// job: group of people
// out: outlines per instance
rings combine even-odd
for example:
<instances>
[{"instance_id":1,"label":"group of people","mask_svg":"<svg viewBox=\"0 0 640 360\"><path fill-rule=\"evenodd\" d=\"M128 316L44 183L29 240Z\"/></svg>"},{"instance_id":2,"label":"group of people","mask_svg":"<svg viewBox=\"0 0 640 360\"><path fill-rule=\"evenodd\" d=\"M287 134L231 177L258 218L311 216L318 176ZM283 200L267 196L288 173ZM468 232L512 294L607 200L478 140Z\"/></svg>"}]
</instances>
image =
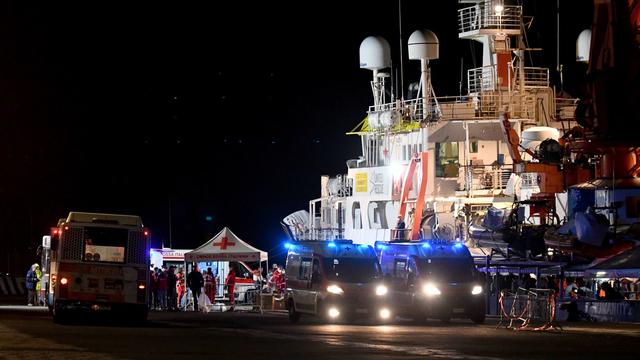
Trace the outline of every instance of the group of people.
<instances>
[{"instance_id":1,"label":"group of people","mask_svg":"<svg viewBox=\"0 0 640 360\"><path fill-rule=\"evenodd\" d=\"M168 267L164 266L161 268L156 267L152 270L150 278L151 283L150 300L150 307L155 310L170 311L176 311L179 307L181 299L184 294L184 280L183 269L179 268L177 274L173 265Z\"/></svg>"},{"instance_id":2,"label":"group of people","mask_svg":"<svg viewBox=\"0 0 640 360\"><path fill-rule=\"evenodd\" d=\"M194 304L194 311L199 311L199 304L202 292L204 288L204 296L209 299L210 303L215 303L217 283L218 285L217 277L213 273L211 268L209 267L204 274L201 273L199 267L195 266L193 270L188 275L186 279L186 286L190 289L193 296ZM233 311L234 305L235 274L236 274L235 266L231 265L225 283L227 285L229 296L230 307L229 311Z\"/></svg>"}]
</instances>

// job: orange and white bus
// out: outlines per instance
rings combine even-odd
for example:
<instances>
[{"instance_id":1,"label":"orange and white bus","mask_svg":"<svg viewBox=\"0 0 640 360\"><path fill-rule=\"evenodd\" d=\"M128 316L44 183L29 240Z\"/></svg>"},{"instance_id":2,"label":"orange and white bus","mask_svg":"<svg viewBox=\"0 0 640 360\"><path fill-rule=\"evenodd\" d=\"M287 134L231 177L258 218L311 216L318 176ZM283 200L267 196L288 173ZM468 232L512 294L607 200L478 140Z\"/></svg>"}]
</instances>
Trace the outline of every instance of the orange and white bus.
<instances>
[{"instance_id":1,"label":"orange and white bus","mask_svg":"<svg viewBox=\"0 0 640 360\"><path fill-rule=\"evenodd\" d=\"M62 320L72 313L113 312L123 314L134 320L145 320L148 312L149 254L149 233L143 226L139 216L91 213L71 212L66 219L60 220L57 227L53 229L49 246L45 246L45 251L50 252L48 273L49 278L47 303L55 321Z\"/></svg>"}]
</instances>

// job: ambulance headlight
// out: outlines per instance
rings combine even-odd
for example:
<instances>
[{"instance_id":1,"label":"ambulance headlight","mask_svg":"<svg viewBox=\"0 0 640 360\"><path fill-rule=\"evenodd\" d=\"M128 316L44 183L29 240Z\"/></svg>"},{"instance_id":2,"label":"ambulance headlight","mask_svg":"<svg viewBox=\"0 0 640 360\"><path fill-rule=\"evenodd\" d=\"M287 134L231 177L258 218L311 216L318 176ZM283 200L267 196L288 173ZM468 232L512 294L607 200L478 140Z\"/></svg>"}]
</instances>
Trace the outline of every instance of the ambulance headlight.
<instances>
[{"instance_id":1,"label":"ambulance headlight","mask_svg":"<svg viewBox=\"0 0 640 360\"><path fill-rule=\"evenodd\" d=\"M388 288L384 285L378 285L376 288L376 295L381 296L383 296L387 294L388 292Z\"/></svg>"},{"instance_id":2,"label":"ambulance headlight","mask_svg":"<svg viewBox=\"0 0 640 360\"><path fill-rule=\"evenodd\" d=\"M331 285L327 287L327 291L330 293L340 295L344 293L343 289L337 285Z\"/></svg>"},{"instance_id":3,"label":"ambulance headlight","mask_svg":"<svg viewBox=\"0 0 640 360\"><path fill-rule=\"evenodd\" d=\"M482 293L482 286L477 285L472 288L472 295L477 295Z\"/></svg>"},{"instance_id":4,"label":"ambulance headlight","mask_svg":"<svg viewBox=\"0 0 640 360\"><path fill-rule=\"evenodd\" d=\"M423 291L425 295L430 296L436 296L441 295L441 292L434 284L430 283L426 283L423 287Z\"/></svg>"}]
</instances>

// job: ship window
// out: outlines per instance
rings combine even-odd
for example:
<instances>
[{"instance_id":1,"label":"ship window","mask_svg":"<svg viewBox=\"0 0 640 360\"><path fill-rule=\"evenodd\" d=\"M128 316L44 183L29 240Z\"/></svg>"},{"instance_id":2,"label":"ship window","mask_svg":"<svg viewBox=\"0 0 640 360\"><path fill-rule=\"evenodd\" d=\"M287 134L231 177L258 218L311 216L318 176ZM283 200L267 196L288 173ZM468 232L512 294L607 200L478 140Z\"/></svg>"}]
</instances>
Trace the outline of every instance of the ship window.
<instances>
[{"instance_id":1,"label":"ship window","mask_svg":"<svg viewBox=\"0 0 640 360\"><path fill-rule=\"evenodd\" d=\"M352 206L352 212L353 228L356 229L362 229L362 219L360 203L358 202L354 202Z\"/></svg>"},{"instance_id":2,"label":"ship window","mask_svg":"<svg viewBox=\"0 0 640 360\"><path fill-rule=\"evenodd\" d=\"M445 178L458 177L459 159L458 142L450 142L448 143L435 143L435 154L436 176L437 177Z\"/></svg>"},{"instance_id":3,"label":"ship window","mask_svg":"<svg viewBox=\"0 0 640 360\"><path fill-rule=\"evenodd\" d=\"M380 229L384 228L384 229L388 228L387 221L385 213L386 213L386 201L374 201L369 203L368 212L368 217L369 221L370 229Z\"/></svg>"},{"instance_id":4,"label":"ship window","mask_svg":"<svg viewBox=\"0 0 640 360\"><path fill-rule=\"evenodd\" d=\"M469 153L478 153L478 141L471 141L469 144Z\"/></svg>"}]
</instances>

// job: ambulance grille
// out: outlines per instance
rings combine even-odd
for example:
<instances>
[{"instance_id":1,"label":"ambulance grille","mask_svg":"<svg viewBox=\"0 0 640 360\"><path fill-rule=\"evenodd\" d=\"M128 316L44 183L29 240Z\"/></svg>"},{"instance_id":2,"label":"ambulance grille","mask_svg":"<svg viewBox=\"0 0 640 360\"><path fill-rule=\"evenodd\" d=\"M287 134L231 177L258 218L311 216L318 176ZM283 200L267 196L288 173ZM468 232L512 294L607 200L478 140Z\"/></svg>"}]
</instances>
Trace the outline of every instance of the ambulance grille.
<instances>
[{"instance_id":1,"label":"ambulance grille","mask_svg":"<svg viewBox=\"0 0 640 360\"><path fill-rule=\"evenodd\" d=\"M78 228L70 227L69 229L64 231L63 237L63 241L61 241L61 256L62 260L75 260L77 261L83 259L83 234L84 236L83 228Z\"/></svg>"},{"instance_id":2,"label":"ambulance grille","mask_svg":"<svg viewBox=\"0 0 640 360\"><path fill-rule=\"evenodd\" d=\"M130 231L129 234L127 248L127 263L134 264L146 264L149 262L145 235L140 231Z\"/></svg>"}]
</instances>

